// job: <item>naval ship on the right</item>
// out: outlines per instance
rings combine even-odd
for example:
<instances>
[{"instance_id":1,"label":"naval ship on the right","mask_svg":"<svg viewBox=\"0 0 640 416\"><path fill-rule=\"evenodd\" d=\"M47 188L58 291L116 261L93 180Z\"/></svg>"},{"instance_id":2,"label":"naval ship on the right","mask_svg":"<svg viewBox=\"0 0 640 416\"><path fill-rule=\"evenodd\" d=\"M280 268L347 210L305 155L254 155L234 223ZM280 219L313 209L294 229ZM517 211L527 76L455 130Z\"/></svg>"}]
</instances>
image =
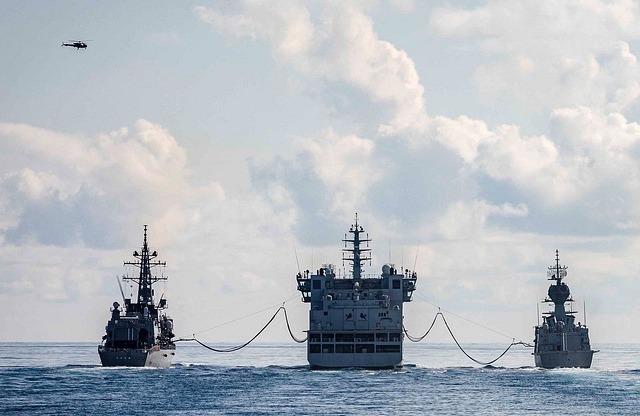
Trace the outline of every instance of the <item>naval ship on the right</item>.
<instances>
[{"instance_id":1,"label":"naval ship on the right","mask_svg":"<svg viewBox=\"0 0 640 416\"><path fill-rule=\"evenodd\" d=\"M543 323L535 327L535 344L534 348L535 366L545 368L574 367L587 368L591 366L593 355L595 351L591 349L587 324L575 323L575 317L576 311L565 311L565 303L574 301L570 297L570 289L562 280L567 274L567 266L560 266L558 249L556 251L556 264L548 268L547 274L550 280L556 281L549 286L548 297L542 302L553 303L555 307L553 311L543 313Z\"/></svg>"}]
</instances>

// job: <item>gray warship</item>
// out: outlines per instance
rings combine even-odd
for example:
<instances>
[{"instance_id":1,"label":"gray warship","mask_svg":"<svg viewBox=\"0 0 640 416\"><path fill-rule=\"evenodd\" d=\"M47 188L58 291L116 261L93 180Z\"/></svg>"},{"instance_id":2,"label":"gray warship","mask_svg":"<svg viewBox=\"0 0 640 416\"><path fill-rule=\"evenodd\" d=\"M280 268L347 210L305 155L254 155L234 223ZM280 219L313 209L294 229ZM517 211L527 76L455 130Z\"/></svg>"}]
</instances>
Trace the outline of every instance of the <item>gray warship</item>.
<instances>
[{"instance_id":1,"label":"gray warship","mask_svg":"<svg viewBox=\"0 0 640 416\"><path fill-rule=\"evenodd\" d=\"M575 324L575 317L576 311L565 311L565 303L574 301L570 297L569 287L561 280L567 276L567 266L560 266L558 249L556 250L556 264L549 267L547 272L549 279L555 282L550 285L548 292L548 297L543 302L554 304L554 310L543 313L543 323L535 327L534 354L536 366L546 368L571 367L590 368L594 352L591 348L588 328L579 322Z\"/></svg>"},{"instance_id":2,"label":"gray warship","mask_svg":"<svg viewBox=\"0 0 640 416\"><path fill-rule=\"evenodd\" d=\"M308 362L313 369L345 368L349 367L366 368L392 368L401 366L403 347L403 302L410 302L416 286L417 276L415 272L397 270L393 264L384 264L381 275L369 276L364 275L363 265L365 261L371 261L368 236L363 239L364 229L358 223L357 213L355 223L349 228L350 238L345 234L342 260L351 263L351 271L337 276L334 264L323 264L316 274L311 274L308 270L297 275L297 289L301 292L303 302L310 303L307 349Z\"/></svg>"},{"instance_id":3,"label":"gray warship","mask_svg":"<svg viewBox=\"0 0 640 416\"><path fill-rule=\"evenodd\" d=\"M154 295L153 284L159 281L168 280L166 276L153 276L151 272L152 267L165 266L167 262L153 261L158 255L156 251L150 254L147 239L147 225L144 225L144 238L141 252L134 251L133 256L138 260L133 262L124 262L124 266L133 266L139 268L140 272L138 277L123 276L123 280L135 283L138 287L136 300L126 299L121 284L120 288L124 304L122 309L118 302L114 302L111 311L111 317L106 327L106 334L102 338L102 342L97 349L103 366L161 367L165 368L170 366L176 350L175 343L171 340L174 336L173 329L173 320L161 312L167 308L167 301L162 295L157 305L154 301Z\"/></svg>"}]
</instances>

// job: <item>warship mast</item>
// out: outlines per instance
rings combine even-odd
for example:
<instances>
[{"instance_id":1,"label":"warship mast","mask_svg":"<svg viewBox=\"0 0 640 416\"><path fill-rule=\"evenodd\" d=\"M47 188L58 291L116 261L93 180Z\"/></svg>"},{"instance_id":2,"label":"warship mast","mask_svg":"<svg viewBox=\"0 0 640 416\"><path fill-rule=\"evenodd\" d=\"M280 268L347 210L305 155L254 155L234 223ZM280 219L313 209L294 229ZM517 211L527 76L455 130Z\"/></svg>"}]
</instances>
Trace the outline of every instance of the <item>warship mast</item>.
<instances>
[{"instance_id":1,"label":"warship mast","mask_svg":"<svg viewBox=\"0 0 640 416\"><path fill-rule=\"evenodd\" d=\"M553 280L557 284L549 286L548 294L548 298L544 301L549 303L553 302L555 307L553 312L547 312L547 314L555 316L557 321L567 322L567 312L572 318L575 311L566 312L565 307L566 301L573 302L573 299L570 298L570 292L569 287L561 280L567 276L567 266L560 266L559 261L559 253L556 249L556 265L548 267L548 272L549 280Z\"/></svg>"},{"instance_id":2,"label":"warship mast","mask_svg":"<svg viewBox=\"0 0 640 416\"><path fill-rule=\"evenodd\" d=\"M151 261L158 256L157 250L150 253L147 240L147 225L144 225L144 235L143 246L141 252L134 251L133 256L140 260L133 262L124 262L124 266L134 266L140 269L139 278L125 276L122 280L135 282L138 286L138 292L137 301L131 305L139 304L138 308L142 308L145 306L154 306L153 297L154 293L152 289L153 284L161 280L167 280L167 276L152 276L151 272L151 268L157 266L166 266L166 261Z\"/></svg>"}]
</instances>

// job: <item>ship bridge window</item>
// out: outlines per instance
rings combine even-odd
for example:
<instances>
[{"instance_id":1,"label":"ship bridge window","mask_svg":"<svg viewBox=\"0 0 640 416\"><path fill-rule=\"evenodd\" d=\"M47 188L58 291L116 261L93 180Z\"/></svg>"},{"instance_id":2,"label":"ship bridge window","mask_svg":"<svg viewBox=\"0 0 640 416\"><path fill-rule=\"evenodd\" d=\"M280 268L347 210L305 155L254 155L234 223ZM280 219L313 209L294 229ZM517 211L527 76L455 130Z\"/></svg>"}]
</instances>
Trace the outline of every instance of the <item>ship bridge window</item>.
<instances>
[{"instance_id":1,"label":"ship bridge window","mask_svg":"<svg viewBox=\"0 0 640 416\"><path fill-rule=\"evenodd\" d=\"M321 346L318 344L310 344L309 347L309 353L320 353L321 351Z\"/></svg>"},{"instance_id":2,"label":"ship bridge window","mask_svg":"<svg viewBox=\"0 0 640 416\"><path fill-rule=\"evenodd\" d=\"M313 334L309 334L309 342L320 342L320 334L314 333Z\"/></svg>"},{"instance_id":3,"label":"ship bridge window","mask_svg":"<svg viewBox=\"0 0 640 416\"><path fill-rule=\"evenodd\" d=\"M388 338L388 337L386 333L378 333L380 334L376 334L376 341L379 342L387 342Z\"/></svg>"},{"instance_id":4,"label":"ship bridge window","mask_svg":"<svg viewBox=\"0 0 640 416\"><path fill-rule=\"evenodd\" d=\"M390 335L389 333L390 341L393 342L399 342L401 339L401 334L399 333L391 333Z\"/></svg>"},{"instance_id":5,"label":"ship bridge window","mask_svg":"<svg viewBox=\"0 0 640 416\"><path fill-rule=\"evenodd\" d=\"M326 334L322 334L322 342L333 342L334 340L334 334L332 333L324 333Z\"/></svg>"}]
</instances>

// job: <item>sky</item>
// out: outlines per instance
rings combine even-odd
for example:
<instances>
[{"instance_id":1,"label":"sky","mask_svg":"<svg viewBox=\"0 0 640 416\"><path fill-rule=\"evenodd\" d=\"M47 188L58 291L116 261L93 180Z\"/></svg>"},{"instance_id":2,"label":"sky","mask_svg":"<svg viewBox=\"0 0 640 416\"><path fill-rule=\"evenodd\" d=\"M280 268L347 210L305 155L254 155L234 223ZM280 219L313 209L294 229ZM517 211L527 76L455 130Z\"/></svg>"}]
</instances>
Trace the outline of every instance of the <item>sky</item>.
<instances>
[{"instance_id":1,"label":"sky","mask_svg":"<svg viewBox=\"0 0 640 416\"><path fill-rule=\"evenodd\" d=\"M372 240L373 259L365 272L377 274L385 263L416 270L419 284L413 302L405 304L405 325L415 336L425 331L440 306L460 341L508 343L512 338L531 341L548 285L546 273L558 249L581 322L586 310L593 346L609 342L640 342L635 323L639 321L640 181L640 6L634 1L570 0L410 1L156 1L93 3L33 1L0 3L0 323L0 341L63 342L101 340L112 303L121 298L115 277L135 272L122 266L141 245L143 224L149 224L149 244L168 265L162 272L169 279L155 290L165 294L178 336L194 335L213 343L244 341L257 332L281 303L286 302L293 331L301 336L308 325L308 310L296 290L295 273L331 262L341 267L341 241L356 213ZM266 342L288 342L289 336L281 316L259 339ZM452 342L441 324L425 342ZM68 39L88 40L87 50L60 47Z\"/></svg>"}]
</instances>

